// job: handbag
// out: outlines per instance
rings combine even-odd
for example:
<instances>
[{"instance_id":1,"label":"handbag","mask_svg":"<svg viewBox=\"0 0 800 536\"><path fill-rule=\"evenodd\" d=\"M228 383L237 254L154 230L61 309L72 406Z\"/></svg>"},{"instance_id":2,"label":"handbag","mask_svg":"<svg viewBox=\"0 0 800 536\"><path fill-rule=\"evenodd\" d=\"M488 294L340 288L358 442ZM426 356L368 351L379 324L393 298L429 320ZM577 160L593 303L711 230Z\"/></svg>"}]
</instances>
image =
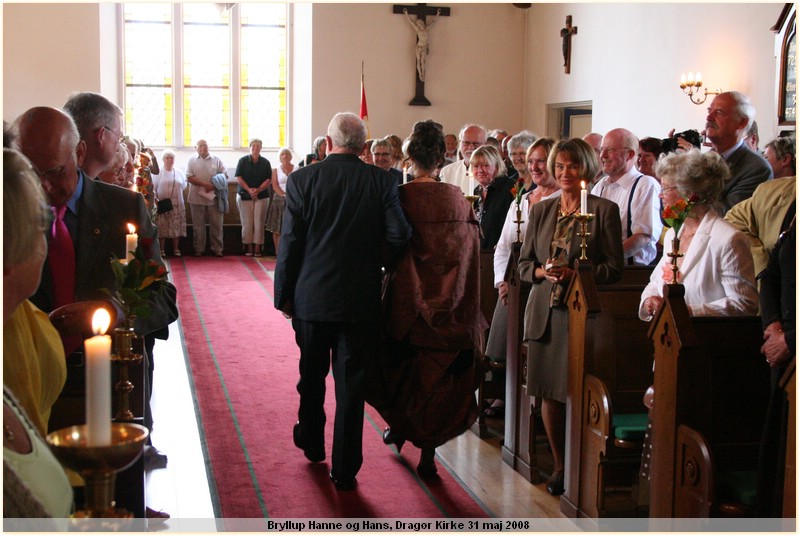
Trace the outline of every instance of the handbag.
<instances>
[{"instance_id":1,"label":"handbag","mask_svg":"<svg viewBox=\"0 0 800 536\"><path fill-rule=\"evenodd\" d=\"M163 214L172 211L174 207L171 199L169 198L158 200L157 205L157 214Z\"/></svg>"},{"instance_id":2,"label":"handbag","mask_svg":"<svg viewBox=\"0 0 800 536\"><path fill-rule=\"evenodd\" d=\"M172 193L170 197L163 199L157 200L157 214L163 214L172 211L174 208L174 206L171 198L173 194L174 196L175 184L173 180L172 189Z\"/></svg>"}]
</instances>

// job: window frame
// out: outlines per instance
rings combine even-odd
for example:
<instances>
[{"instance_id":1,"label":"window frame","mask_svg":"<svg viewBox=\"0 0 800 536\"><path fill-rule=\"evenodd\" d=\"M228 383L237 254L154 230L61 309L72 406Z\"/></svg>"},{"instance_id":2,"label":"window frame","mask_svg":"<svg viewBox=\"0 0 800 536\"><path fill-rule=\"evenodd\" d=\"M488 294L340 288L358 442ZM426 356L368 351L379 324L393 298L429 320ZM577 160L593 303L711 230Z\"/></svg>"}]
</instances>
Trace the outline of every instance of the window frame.
<instances>
[{"instance_id":1,"label":"window frame","mask_svg":"<svg viewBox=\"0 0 800 536\"><path fill-rule=\"evenodd\" d=\"M241 63L241 25L240 4L233 4L229 11L230 79L230 113L230 145L210 147L215 150L240 150L248 148L249 140L242 140L241 115L242 96ZM178 149L192 149L194 145L187 145L185 139L184 110L183 62L184 58L183 47L184 27L182 3L164 2L171 4L171 13L172 55L173 59L172 70L172 135L173 143L170 147ZM293 10L290 2L284 4L286 9L284 38L285 42L284 83L283 88L285 104L283 134L278 129L278 139L284 139L284 146L291 137L289 121L292 102L290 90L291 80L291 34ZM126 36L125 3L117 4L119 32L118 57L121 107L126 110L127 84L125 74L125 40ZM280 146L264 146L264 151L280 150Z\"/></svg>"}]
</instances>

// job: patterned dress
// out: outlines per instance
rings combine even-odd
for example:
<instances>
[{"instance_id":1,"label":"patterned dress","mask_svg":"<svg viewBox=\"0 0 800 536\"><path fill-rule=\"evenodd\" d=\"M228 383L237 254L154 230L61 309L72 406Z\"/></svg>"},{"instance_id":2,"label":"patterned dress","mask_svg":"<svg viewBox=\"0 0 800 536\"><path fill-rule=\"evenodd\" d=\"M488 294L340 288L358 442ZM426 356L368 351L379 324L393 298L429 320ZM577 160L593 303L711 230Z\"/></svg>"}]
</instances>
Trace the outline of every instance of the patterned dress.
<instances>
[{"instance_id":1,"label":"patterned dress","mask_svg":"<svg viewBox=\"0 0 800 536\"><path fill-rule=\"evenodd\" d=\"M183 193L187 186L187 180L183 171L174 167L169 171L162 169L160 174L151 176L155 186L157 199L162 200L168 198L172 200L173 210L156 216L156 224L161 238L178 238L186 236L186 211Z\"/></svg>"}]
</instances>

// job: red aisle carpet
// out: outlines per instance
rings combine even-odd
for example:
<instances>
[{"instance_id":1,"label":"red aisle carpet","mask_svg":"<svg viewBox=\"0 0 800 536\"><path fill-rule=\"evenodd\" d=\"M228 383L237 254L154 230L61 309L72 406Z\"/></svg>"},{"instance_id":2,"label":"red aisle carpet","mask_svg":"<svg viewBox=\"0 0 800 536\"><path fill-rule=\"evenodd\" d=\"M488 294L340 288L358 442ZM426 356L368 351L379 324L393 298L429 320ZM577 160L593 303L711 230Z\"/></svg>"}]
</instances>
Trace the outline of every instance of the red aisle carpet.
<instances>
[{"instance_id":1,"label":"red aisle carpet","mask_svg":"<svg viewBox=\"0 0 800 536\"><path fill-rule=\"evenodd\" d=\"M268 272L274 270L274 261L261 261L247 257L203 258L185 257L171 260L172 277L178 290L178 301L207 454L210 464L218 518L465 518L487 517L487 512L437 458L440 479L426 484L414 472L420 451L408 443L400 454L382 443L381 434L385 423L373 408L368 406L363 438L364 460L355 492L337 492L328 478L333 419L333 379L328 377L326 441L327 461L312 465L293 444L291 435L300 397L295 388L299 355L290 322L273 308L273 282Z\"/></svg>"}]
</instances>

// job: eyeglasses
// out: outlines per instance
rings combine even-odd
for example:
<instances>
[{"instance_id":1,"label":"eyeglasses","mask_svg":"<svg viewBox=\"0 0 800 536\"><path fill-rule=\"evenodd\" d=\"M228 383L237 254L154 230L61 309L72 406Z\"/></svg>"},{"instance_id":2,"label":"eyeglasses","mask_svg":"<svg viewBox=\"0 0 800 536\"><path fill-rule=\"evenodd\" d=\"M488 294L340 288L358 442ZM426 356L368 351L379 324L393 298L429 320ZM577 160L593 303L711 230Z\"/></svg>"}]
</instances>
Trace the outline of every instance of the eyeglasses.
<instances>
[{"instance_id":1,"label":"eyeglasses","mask_svg":"<svg viewBox=\"0 0 800 536\"><path fill-rule=\"evenodd\" d=\"M374 152L376 153L372 153L373 157L390 157L391 155L391 153L385 152Z\"/></svg>"},{"instance_id":2,"label":"eyeglasses","mask_svg":"<svg viewBox=\"0 0 800 536\"><path fill-rule=\"evenodd\" d=\"M118 140L119 143L123 143L124 139L124 135L120 132L118 132L114 130L107 126L103 126L99 128L102 128L110 132L116 136L117 136Z\"/></svg>"},{"instance_id":3,"label":"eyeglasses","mask_svg":"<svg viewBox=\"0 0 800 536\"><path fill-rule=\"evenodd\" d=\"M123 167L115 168L117 167L112 167L112 172L114 176L121 176L125 169L124 165Z\"/></svg>"},{"instance_id":4,"label":"eyeglasses","mask_svg":"<svg viewBox=\"0 0 800 536\"><path fill-rule=\"evenodd\" d=\"M33 164L31 162L31 165L35 173L42 179L48 180L49 178L61 176L64 172L67 164L63 164L46 170L41 170Z\"/></svg>"},{"instance_id":5,"label":"eyeglasses","mask_svg":"<svg viewBox=\"0 0 800 536\"><path fill-rule=\"evenodd\" d=\"M600 154L605 153L612 153L612 154L619 151L626 151L630 149L628 149L623 147L621 148L601 147L599 153Z\"/></svg>"},{"instance_id":6,"label":"eyeglasses","mask_svg":"<svg viewBox=\"0 0 800 536\"><path fill-rule=\"evenodd\" d=\"M674 186L669 186L667 187L662 187L660 191L662 195L663 194L671 190L675 190L678 188Z\"/></svg>"},{"instance_id":7,"label":"eyeglasses","mask_svg":"<svg viewBox=\"0 0 800 536\"><path fill-rule=\"evenodd\" d=\"M468 141L464 140L460 143L465 147L475 147L475 148L479 147L484 144L481 142L473 141Z\"/></svg>"}]
</instances>

